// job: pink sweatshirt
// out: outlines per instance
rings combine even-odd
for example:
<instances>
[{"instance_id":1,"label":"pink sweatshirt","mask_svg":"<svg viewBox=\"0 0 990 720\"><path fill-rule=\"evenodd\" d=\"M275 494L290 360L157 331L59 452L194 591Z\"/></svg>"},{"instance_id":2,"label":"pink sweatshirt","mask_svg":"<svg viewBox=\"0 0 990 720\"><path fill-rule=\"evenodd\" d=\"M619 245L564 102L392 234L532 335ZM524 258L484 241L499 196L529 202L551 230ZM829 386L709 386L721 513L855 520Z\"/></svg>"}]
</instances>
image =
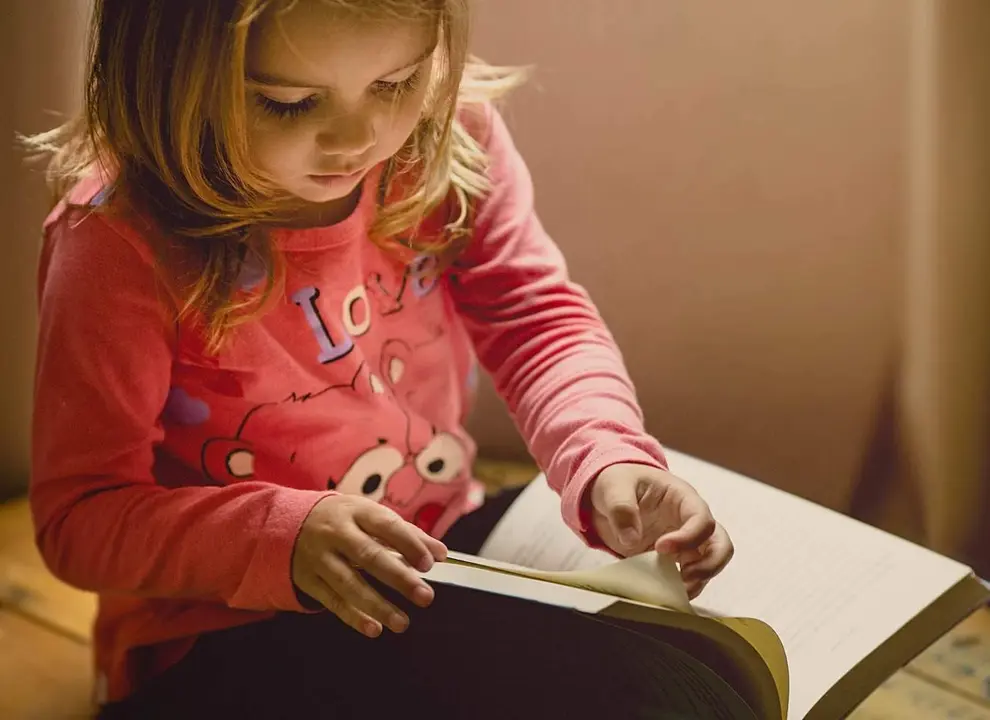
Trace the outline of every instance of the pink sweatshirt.
<instances>
[{"instance_id":1,"label":"pink sweatshirt","mask_svg":"<svg viewBox=\"0 0 990 720\"><path fill-rule=\"evenodd\" d=\"M489 110L482 138L491 158L492 193L478 205L472 242L451 270L433 279L426 257L402 264L367 240L374 211L376 176L369 177L357 210L332 227L275 232L289 264L285 293L263 317L236 330L220 354L208 355L195 328L175 323L156 275L150 222L96 213L105 193L97 182L77 188L47 219L40 268L40 337L36 387L31 497L39 546L52 571L66 582L100 594L94 654L107 699L120 699L184 655L198 633L261 619L276 611L302 611L289 576L293 546L302 523L314 505L333 490L375 498L437 537L484 499L471 473L475 447L462 426L476 379L474 357L490 372L538 463L562 498L563 518L578 534L589 530L580 511L582 494L603 467L623 461L666 467L660 444L646 434L633 389L613 340L584 291L568 279L563 258L535 216L530 176L500 116ZM247 268L241 281L246 290L260 281L257 269Z\"/></svg>"}]
</instances>

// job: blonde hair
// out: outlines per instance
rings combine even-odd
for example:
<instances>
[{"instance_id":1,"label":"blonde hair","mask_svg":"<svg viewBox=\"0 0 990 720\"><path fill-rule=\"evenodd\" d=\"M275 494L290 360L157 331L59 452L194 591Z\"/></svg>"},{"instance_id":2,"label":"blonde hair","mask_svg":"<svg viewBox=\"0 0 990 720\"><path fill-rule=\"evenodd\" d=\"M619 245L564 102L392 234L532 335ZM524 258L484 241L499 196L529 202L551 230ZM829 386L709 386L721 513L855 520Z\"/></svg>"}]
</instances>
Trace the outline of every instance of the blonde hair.
<instances>
[{"instance_id":1,"label":"blonde hair","mask_svg":"<svg viewBox=\"0 0 990 720\"><path fill-rule=\"evenodd\" d=\"M257 315L280 285L284 272L283 259L263 226L277 217L287 202L261 176L250 161L245 93L245 54L251 25L267 11L288 11L298 0L94 0L84 106L78 116L61 127L24 140L31 152L50 158L46 177L57 199L98 169L113 179L114 205L141 206L167 233L178 236L194 254L196 273L178 292L178 315L204 317L208 347L218 349L227 330ZM424 112L408 141L387 163L382 176L381 201L371 233L372 241L397 250L396 238L414 230L427 215L450 198L457 202L441 237L411 239L402 244L419 252L450 254L470 232L472 203L488 191L485 150L458 118L459 108L496 99L524 80L525 70L489 66L468 55L469 0L318 0L339 10L403 19L435 18L440 41ZM236 279L248 255L263 263L268 276L260 291L238 297Z\"/></svg>"}]
</instances>

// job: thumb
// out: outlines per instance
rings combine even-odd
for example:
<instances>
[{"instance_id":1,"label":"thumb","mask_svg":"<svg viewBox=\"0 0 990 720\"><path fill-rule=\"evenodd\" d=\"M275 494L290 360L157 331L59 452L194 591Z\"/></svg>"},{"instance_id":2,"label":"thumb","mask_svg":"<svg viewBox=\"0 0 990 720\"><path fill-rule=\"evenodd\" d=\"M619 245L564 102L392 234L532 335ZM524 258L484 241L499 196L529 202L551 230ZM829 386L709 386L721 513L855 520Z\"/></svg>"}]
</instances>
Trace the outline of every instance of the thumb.
<instances>
[{"instance_id":1,"label":"thumb","mask_svg":"<svg viewBox=\"0 0 990 720\"><path fill-rule=\"evenodd\" d=\"M626 547L634 547L640 542L642 535L642 524L636 490L637 482L635 478L630 478L620 475L614 475L608 477L601 487L601 505L599 509L606 518L619 541Z\"/></svg>"}]
</instances>

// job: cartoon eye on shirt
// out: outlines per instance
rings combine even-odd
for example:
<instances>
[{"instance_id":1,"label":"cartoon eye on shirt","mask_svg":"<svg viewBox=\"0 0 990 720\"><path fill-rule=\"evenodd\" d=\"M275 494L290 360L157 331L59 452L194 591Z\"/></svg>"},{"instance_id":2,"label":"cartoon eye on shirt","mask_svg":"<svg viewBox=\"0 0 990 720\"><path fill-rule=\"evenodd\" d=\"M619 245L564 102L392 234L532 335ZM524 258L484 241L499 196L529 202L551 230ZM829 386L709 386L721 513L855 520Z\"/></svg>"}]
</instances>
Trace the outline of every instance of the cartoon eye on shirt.
<instances>
[{"instance_id":1,"label":"cartoon eye on shirt","mask_svg":"<svg viewBox=\"0 0 990 720\"><path fill-rule=\"evenodd\" d=\"M460 491L469 471L468 448L453 434L433 428L425 419L409 413L394 394L395 384L401 377L402 358L390 356L388 362L392 371L384 382L361 366L349 383L331 386L315 393L289 396L285 401L257 406L247 413L233 437L210 439L202 449L202 467L207 477L219 484L258 480L308 489L324 487L343 493L363 496L392 508L429 532ZM327 428L326 418L337 415L345 420L339 427ZM356 448L356 456L341 452L341 448Z\"/></svg>"},{"instance_id":2,"label":"cartoon eye on shirt","mask_svg":"<svg viewBox=\"0 0 990 720\"><path fill-rule=\"evenodd\" d=\"M403 466L390 477L388 490L385 499L388 504L400 510L414 503L430 485L445 486L464 476L467 466L467 454L463 445L452 434L435 432L422 450L416 452L411 450L404 458Z\"/></svg>"},{"instance_id":3,"label":"cartoon eye on shirt","mask_svg":"<svg viewBox=\"0 0 990 720\"><path fill-rule=\"evenodd\" d=\"M380 438L377 446L361 454L353 463L339 480L328 478L327 488L347 494L358 494L378 502L384 498L391 479L405 464L406 460L402 452L390 445L386 439Z\"/></svg>"},{"instance_id":4,"label":"cartoon eye on shirt","mask_svg":"<svg viewBox=\"0 0 990 720\"><path fill-rule=\"evenodd\" d=\"M419 475L426 481L437 483L448 483L455 479L465 468L466 458L464 449L460 442L452 435L448 433L438 433L416 456L414 462Z\"/></svg>"}]
</instances>

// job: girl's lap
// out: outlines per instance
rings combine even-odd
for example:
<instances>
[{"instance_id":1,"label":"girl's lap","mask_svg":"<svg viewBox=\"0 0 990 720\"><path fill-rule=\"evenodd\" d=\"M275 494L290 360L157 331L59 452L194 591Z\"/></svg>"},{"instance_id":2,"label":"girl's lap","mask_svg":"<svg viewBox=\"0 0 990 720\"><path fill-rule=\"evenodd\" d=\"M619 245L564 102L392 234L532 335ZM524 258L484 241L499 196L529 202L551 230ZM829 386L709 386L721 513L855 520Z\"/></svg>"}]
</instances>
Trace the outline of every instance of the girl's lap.
<instances>
[{"instance_id":1,"label":"girl's lap","mask_svg":"<svg viewBox=\"0 0 990 720\"><path fill-rule=\"evenodd\" d=\"M444 718L558 717L663 718L662 663L652 664L655 648L648 639L618 632L577 613L511 600L490 603L474 591L440 585L433 607L423 610L409 608L413 624L405 635L388 634L373 640L363 637L327 613L308 615L285 613L267 621L204 635L189 656L132 699L105 711L103 718L195 718L204 717L273 718L289 717L366 718L405 715Z\"/></svg>"}]
</instances>

